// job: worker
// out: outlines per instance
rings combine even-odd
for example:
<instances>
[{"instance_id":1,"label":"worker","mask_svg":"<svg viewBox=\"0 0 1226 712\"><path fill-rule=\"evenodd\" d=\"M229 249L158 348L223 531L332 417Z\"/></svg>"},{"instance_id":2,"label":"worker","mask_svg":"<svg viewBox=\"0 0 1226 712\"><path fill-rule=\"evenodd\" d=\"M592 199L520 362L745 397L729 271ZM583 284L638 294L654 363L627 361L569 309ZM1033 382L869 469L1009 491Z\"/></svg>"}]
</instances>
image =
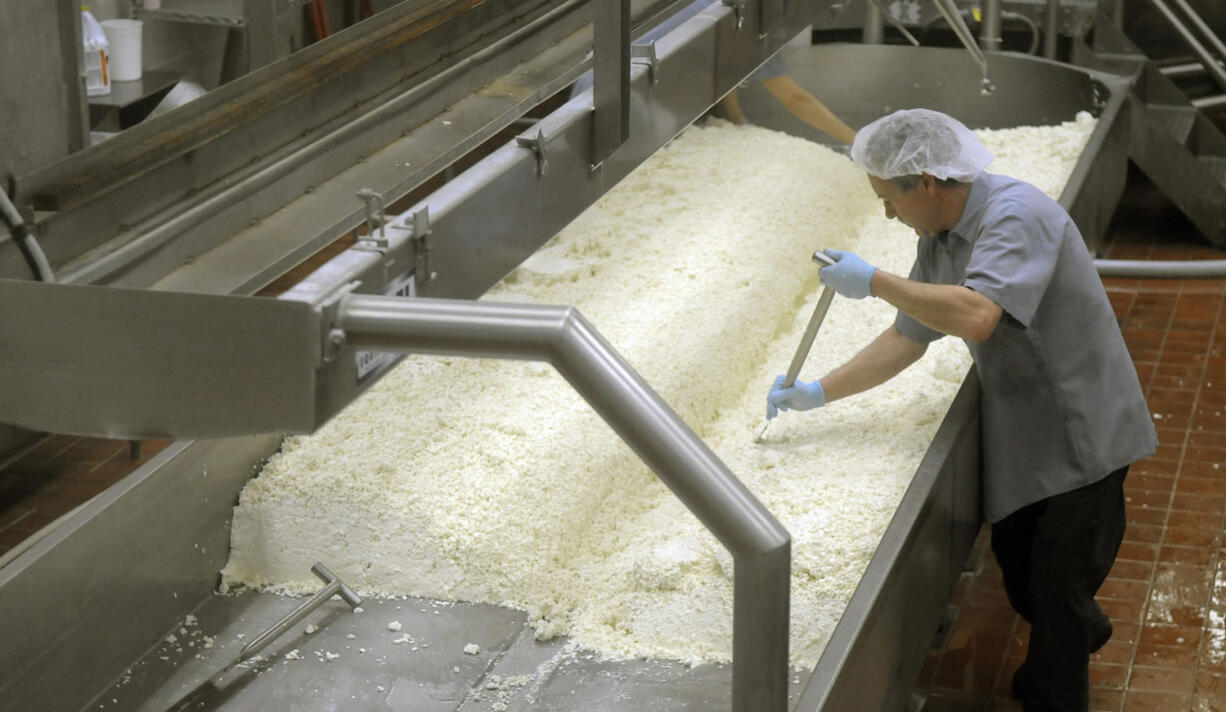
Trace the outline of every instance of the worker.
<instances>
[{"instance_id":1,"label":"worker","mask_svg":"<svg viewBox=\"0 0 1226 712\"><path fill-rule=\"evenodd\" d=\"M818 380L783 388L781 375L767 396L768 418L780 410L818 408L886 381L920 358L929 343L947 334L966 340L981 384L982 504L1010 603L1031 625L1026 659L1012 678L1012 689L1027 711L1087 711L1089 655L1107 642L1113 626L1093 599L1117 555L1125 527L1123 482L1130 464L1155 452L1157 439L1143 393L1110 304L1079 231L1063 208L1031 184L984 171L993 157L972 132L954 118L938 112L914 108L893 113L859 130L850 158L865 171L888 216L915 229L919 251L907 279L876 268L854 253L828 249L836 264L820 269L819 279L847 298L879 297L898 309L894 323L848 361Z\"/></svg>"},{"instance_id":2,"label":"worker","mask_svg":"<svg viewBox=\"0 0 1226 712\"><path fill-rule=\"evenodd\" d=\"M856 132L848 126L816 97L802 87L788 74L782 56L775 54L749 77L749 81L760 81L765 89L796 117L845 144L852 144ZM719 106L728 120L737 125L745 124L745 118L739 102L736 88L721 99Z\"/></svg>"},{"instance_id":3,"label":"worker","mask_svg":"<svg viewBox=\"0 0 1226 712\"><path fill-rule=\"evenodd\" d=\"M794 116L845 144L850 144L856 133L841 120L815 96L803 88L788 74L782 57L776 52L750 76L747 81L760 81L768 92L778 100ZM696 0L643 35L637 42L642 45L659 39L710 6L719 4L712 0ZM721 99L719 106L727 119L738 126L746 122L735 88ZM572 86L570 96L574 97L592 86L592 72L586 72Z\"/></svg>"}]
</instances>

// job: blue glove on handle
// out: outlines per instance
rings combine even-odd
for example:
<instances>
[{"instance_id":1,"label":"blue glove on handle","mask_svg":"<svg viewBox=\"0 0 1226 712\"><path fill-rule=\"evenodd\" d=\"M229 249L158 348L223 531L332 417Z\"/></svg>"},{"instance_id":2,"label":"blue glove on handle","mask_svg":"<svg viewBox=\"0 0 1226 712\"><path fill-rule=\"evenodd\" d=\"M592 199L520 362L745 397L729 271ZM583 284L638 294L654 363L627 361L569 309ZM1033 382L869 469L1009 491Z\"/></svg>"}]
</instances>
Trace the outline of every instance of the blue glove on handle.
<instances>
[{"instance_id":1,"label":"blue glove on handle","mask_svg":"<svg viewBox=\"0 0 1226 712\"><path fill-rule=\"evenodd\" d=\"M785 377L781 374L775 380L767 399L767 419L773 419L779 410L786 411L790 409L805 410L824 406L826 401L824 390L818 380L808 383L796 380L791 388L783 388Z\"/></svg>"},{"instance_id":2,"label":"blue glove on handle","mask_svg":"<svg viewBox=\"0 0 1226 712\"><path fill-rule=\"evenodd\" d=\"M871 295L871 278L877 268L867 263L855 253L831 249L826 249L825 253L837 260L836 264L824 267L819 270L819 277L821 282L832 287L842 296L854 299L862 299Z\"/></svg>"}]
</instances>

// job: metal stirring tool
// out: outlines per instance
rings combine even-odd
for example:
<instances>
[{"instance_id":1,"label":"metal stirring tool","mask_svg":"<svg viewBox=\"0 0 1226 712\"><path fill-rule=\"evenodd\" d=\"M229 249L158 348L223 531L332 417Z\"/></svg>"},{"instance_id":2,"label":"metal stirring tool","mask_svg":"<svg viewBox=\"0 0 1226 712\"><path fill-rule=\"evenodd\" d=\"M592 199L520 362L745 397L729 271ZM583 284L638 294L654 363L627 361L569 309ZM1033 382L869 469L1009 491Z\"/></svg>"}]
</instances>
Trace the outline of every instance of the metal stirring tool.
<instances>
[{"instance_id":1,"label":"metal stirring tool","mask_svg":"<svg viewBox=\"0 0 1226 712\"><path fill-rule=\"evenodd\" d=\"M212 703L222 695L217 681L227 672L253 657L261 650L335 595L339 596L352 608L357 608L362 600L330 570L320 562L316 562L310 570L326 585L312 596L244 646L221 670L215 673L169 708L167 712L180 712L194 708L212 708Z\"/></svg>"},{"instance_id":2,"label":"metal stirring tool","mask_svg":"<svg viewBox=\"0 0 1226 712\"><path fill-rule=\"evenodd\" d=\"M835 294L834 287L826 286L820 295L816 306L787 371L782 385L785 389L792 387L809 352ZM824 267L835 264L836 260L830 257L822 250L818 250L812 255L812 260ZM772 421L768 419L761 428L755 438L755 442L761 443Z\"/></svg>"}]
</instances>

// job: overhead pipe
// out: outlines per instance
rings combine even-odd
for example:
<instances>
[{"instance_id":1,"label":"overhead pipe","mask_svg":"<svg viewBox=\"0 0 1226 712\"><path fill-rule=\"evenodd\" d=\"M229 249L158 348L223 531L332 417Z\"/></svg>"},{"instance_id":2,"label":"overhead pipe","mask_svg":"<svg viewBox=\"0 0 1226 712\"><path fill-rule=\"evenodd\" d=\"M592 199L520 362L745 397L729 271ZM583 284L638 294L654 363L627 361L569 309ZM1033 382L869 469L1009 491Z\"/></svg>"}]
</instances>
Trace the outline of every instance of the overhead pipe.
<instances>
[{"instance_id":1,"label":"overhead pipe","mask_svg":"<svg viewBox=\"0 0 1226 712\"><path fill-rule=\"evenodd\" d=\"M1026 52L1032 55L1036 54L1041 40L1041 31L1036 23L1023 13L1004 11L1001 14L1002 24L1006 21L1016 21L1026 26L1030 34L1030 41ZM923 27L926 33L933 24L944 19L941 15L928 20ZM968 10L963 10L959 12L964 18L972 11Z\"/></svg>"},{"instance_id":2,"label":"overhead pipe","mask_svg":"<svg viewBox=\"0 0 1226 712\"><path fill-rule=\"evenodd\" d=\"M895 16L882 6L882 0L870 0L871 3L877 7L880 17L882 17L893 27L900 32L906 40L914 46L919 47L920 43Z\"/></svg>"},{"instance_id":3,"label":"overhead pipe","mask_svg":"<svg viewBox=\"0 0 1226 712\"><path fill-rule=\"evenodd\" d=\"M1044 47L1043 56L1048 59L1057 60L1058 49L1060 0L1047 0L1045 7L1044 40Z\"/></svg>"},{"instance_id":4,"label":"overhead pipe","mask_svg":"<svg viewBox=\"0 0 1226 712\"><path fill-rule=\"evenodd\" d=\"M974 39L953 0L932 0L937 8L981 69L982 76L980 89L982 94L986 95L994 92L995 88L988 77L987 61Z\"/></svg>"},{"instance_id":5,"label":"overhead pipe","mask_svg":"<svg viewBox=\"0 0 1226 712\"><path fill-rule=\"evenodd\" d=\"M1195 10L1184 0L1170 0L1184 14L1185 18L1192 26L1193 31L1199 34L1201 39L1216 53L1218 58L1226 58L1226 45Z\"/></svg>"},{"instance_id":6,"label":"overhead pipe","mask_svg":"<svg viewBox=\"0 0 1226 712\"><path fill-rule=\"evenodd\" d=\"M574 307L420 298L348 295L339 303L334 328L343 333L345 343L357 349L543 361L550 363L601 416L729 551L734 561L732 704L733 712L785 712L788 708L788 662L791 535Z\"/></svg>"},{"instance_id":7,"label":"overhead pipe","mask_svg":"<svg viewBox=\"0 0 1226 712\"><path fill-rule=\"evenodd\" d=\"M862 30L862 43L867 44L880 44L884 43L883 11L877 3L868 1L865 5L865 15L864 26Z\"/></svg>"},{"instance_id":8,"label":"overhead pipe","mask_svg":"<svg viewBox=\"0 0 1226 712\"><path fill-rule=\"evenodd\" d=\"M982 11L982 20L980 28L980 42L984 50L993 51L999 51L1002 46L1002 15L1001 0L983 0Z\"/></svg>"},{"instance_id":9,"label":"overhead pipe","mask_svg":"<svg viewBox=\"0 0 1226 712\"><path fill-rule=\"evenodd\" d=\"M1223 90L1226 90L1226 71L1218 63L1210 51L1200 42L1196 36L1180 19L1163 0L1150 0L1151 3L1176 31L1205 67L1208 72ZM1173 0L1179 4L1182 10L1190 15L1194 23L1199 22L1196 26L1198 30L1213 34L1184 0ZM1226 56L1226 46L1221 51ZM1220 40L1214 44L1221 46Z\"/></svg>"}]
</instances>

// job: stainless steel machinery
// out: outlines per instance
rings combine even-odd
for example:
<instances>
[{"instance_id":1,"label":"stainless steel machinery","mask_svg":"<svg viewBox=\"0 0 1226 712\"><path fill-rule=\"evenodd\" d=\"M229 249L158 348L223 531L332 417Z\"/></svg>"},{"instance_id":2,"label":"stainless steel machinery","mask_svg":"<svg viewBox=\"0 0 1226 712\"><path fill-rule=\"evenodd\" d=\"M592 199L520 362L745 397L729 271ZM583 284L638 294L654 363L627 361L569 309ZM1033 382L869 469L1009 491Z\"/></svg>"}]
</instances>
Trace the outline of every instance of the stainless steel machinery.
<instances>
[{"instance_id":1,"label":"stainless steel machinery","mask_svg":"<svg viewBox=\"0 0 1226 712\"><path fill-rule=\"evenodd\" d=\"M610 3L593 18L577 2L520 3L518 15L497 3L423 3L260 71L188 114L172 113L27 180L16 202L28 209L62 285L35 284L18 258L0 262L0 384L13 395L0 418L24 426L134 437L163 434L209 438L181 440L43 535L1 568L0 709L163 709L214 676L243 644L298 603L267 594L217 595L217 573L226 560L230 517L237 493L281 438L245 432L312 430L354 398L393 362L372 352L438 351L551 360L733 553L737 563L734 665L692 668L658 661L607 662L534 640L520 613L494 607L411 599L366 601L361 615L336 600L272 647L320 651L311 665L262 664L227 671L200 709L486 710L639 709L900 709L979 527L977 382L968 378L931 445L816 669L786 669L787 533L578 315L562 307L528 309L471 302L713 103L819 12L822 2L761 2L711 6L652 45L624 44L682 3ZM953 112L973 127L1055 123L1088 109L1101 120L1062 198L1091 241L1101 234L1122 188L1126 156L1125 83L1119 78L1027 56L988 54L994 95L979 93L980 67L959 50L834 45L788 50L789 71L855 127L891 109L922 105ZM523 129L385 224L353 194L368 187L390 203L509 125ZM370 215L372 231L277 300L243 297ZM587 46L595 45L596 86L534 121L519 118L584 71ZM741 100L764 124L805 133L762 97L748 90ZM390 616L421 633L397 643L378 636ZM368 75L367 100L336 103ZM277 345L250 349L255 337L272 331ZM250 149L251 162L232 166L235 147ZM404 55L414 37L428 49ZM93 220L106 229L81 232Z\"/></svg>"}]
</instances>

